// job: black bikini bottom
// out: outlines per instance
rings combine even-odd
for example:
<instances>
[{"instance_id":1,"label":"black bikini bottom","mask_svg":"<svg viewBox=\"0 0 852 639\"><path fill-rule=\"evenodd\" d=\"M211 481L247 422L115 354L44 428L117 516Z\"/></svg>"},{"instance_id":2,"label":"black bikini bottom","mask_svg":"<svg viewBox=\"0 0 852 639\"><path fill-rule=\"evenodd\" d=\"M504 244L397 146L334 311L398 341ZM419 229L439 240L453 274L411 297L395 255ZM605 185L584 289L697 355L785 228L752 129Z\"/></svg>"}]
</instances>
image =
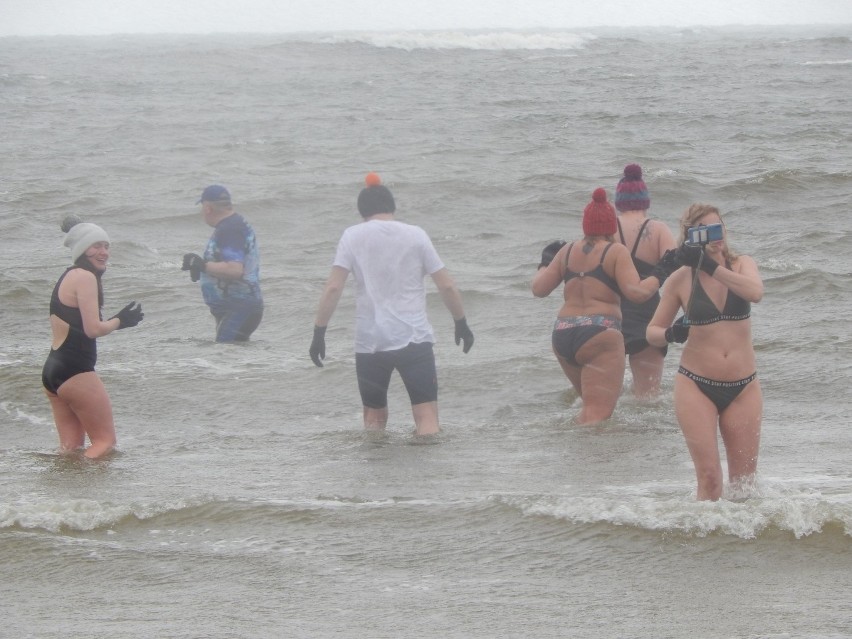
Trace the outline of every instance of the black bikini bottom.
<instances>
[{"instance_id":1,"label":"black bikini bottom","mask_svg":"<svg viewBox=\"0 0 852 639\"><path fill-rule=\"evenodd\" d=\"M734 381L718 381L696 375L681 365L677 371L695 382L700 391L715 404L719 413L723 412L736 398L745 388L748 384L756 378L756 373L752 373L749 377Z\"/></svg>"}]
</instances>

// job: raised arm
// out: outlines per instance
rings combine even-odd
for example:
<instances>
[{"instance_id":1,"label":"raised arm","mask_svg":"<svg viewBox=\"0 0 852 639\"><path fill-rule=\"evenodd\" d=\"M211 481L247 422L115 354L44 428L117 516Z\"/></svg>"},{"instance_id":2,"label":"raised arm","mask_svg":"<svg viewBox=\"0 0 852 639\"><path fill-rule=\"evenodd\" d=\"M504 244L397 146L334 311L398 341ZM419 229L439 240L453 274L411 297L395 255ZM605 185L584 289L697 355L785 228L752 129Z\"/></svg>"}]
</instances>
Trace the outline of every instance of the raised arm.
<instances>
[{"instance_id":1,"label":"raised arm","mask_svg":"<svg viewBox=\"0 0 852 639\"><path fill-rule=\"evenodd\" d=\"M627 248L620 244L613 244L610 253L614 253L615 267L615 279L623 296L635 303L641 303L647 300L657 292L661 285L660 276L654 275L641 280Z\"/></svg>"},{"instance_id":2,"label":"raised arm","mask_svg":"<svg viewBox=\"0 0 852 639\"><path fill-rule=\"evenodd\" d=\"M684 243L677 251L677 258L680 263L695 268L699 267L705 273L723 284L730 290L742 298L752 303L757 303L762 299L764 287L756 264L753 258L744 255L736 258L732 265L733 269L727 268L709 254L703 247Z\"/></svg>"},{"instance_id":3,"label":"raised arm","mask_svg":"<svg viewBox=\"0 0 852 639\"><path fill-rule=\"evenodd\" d=\"M757 303L761 301L765 289L756 263L750 256L739 256L734 265L734 270L730 270L720 265L711 276L722 283L730 290L742 298L752 303Z\"/></svg>"},{"instance_id":4,"label":"raised arm","mask_svg":"<svg viewBox=\"0 0 852 639\"><path fill-rule=\"evenodd\" d=\"M106 320L101 320L98 296L98 284L94 274L84 269L75 269L66 278L72 286L72 295L74 295L82 317L83 329L87 337L94 339L107 335L119 328L120 320L116 317Z\"/></svg>"},{"instance_id":5,"label":"raised arm","mask_svg":"<svg viewBox=\"0 0 852 639\"><path fill-rule=\"evenodd\" d=\"M542 255L542 261L538 269L531 282L531 288L534 296L540 298L547 297L563 280L563 273L565 260L570 247L563 242L561 247L553 257L547 254L549 248L553 247L556 243L548 245Z\"/></svg>"}]
</instances>

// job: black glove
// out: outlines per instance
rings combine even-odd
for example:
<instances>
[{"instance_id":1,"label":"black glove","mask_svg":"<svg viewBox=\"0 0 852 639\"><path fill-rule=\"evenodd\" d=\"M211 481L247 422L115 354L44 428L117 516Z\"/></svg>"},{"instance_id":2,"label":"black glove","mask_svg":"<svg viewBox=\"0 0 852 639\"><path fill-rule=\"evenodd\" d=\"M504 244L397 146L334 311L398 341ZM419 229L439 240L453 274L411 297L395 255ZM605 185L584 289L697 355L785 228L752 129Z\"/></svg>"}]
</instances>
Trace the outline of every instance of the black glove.
<instances>
[{"instance_id":1,"label":"black glove","mask_svg":"<svg viewBox=\"0 0 852 639\"><path fill-rule=\"evenodd\" d=\"M676 259L680 264L696 268L700 265L701 270L712 276L718 266L717 262L705 254L703 246L691 244L684 242L677 250Z\"/></svg>"},{"instance_id":2,"label":"black glove","mask_svg":"<svg viewBox=\"0 0 852 639\"><path fill-rule=\"evenodd\" d=\"M136 326L144 317L141 306L134 301L127 305L114 316L109 319L113 319L118 318L120 322L118 329L122 329Z\"/></svg>"},{"instance_id":3,"label":"black glove","mask_svg":"<svg viewBox=\"0 0 852 639\"><path fill-rule=\"evenodd\" d=\"M684 242L676 251L676 259L679 264L694 268L698 267L698 265L703 253L703 247L699 245L695 245Z\"/></svg>"},{"instance_id":4,"label":"black glove","mask_svg":"<svg viewBox=\"0 0 852 639\"><path fill-rule=\"evenodd\" d=\"M458 345L463 341L463 353L468 353L472 346L474 341L474 337L469 327L465 318L464 317L455 321L455 344Z\"/></svg>"},{"instance_id":5,"label":"black glove","mask_svg":"<svg viewBox=\"0 0 852 639\"><path fill-rule=\"evenodd\" d=\"M324 366L321 360L325 357L326 353L325 346L325 335L327 328L326 326L314 326L313 337L309 350L310 357L315 365L322 368Z\"/></svg>"},{"instance_id":6,"label":"black glove","mask_svg":"<svg viewBox=\"0 0 852 639\"><path fill-rule=\"evenodd\" d=\"M558 252L566 243L565 241L559 240L552 242L545 247L542 252L541 261L537 269L546 268L552 261Z\"/></svg>"},{"instance_id":7,"label":"black glove","mask_svg":"<svg viewBox=\"0 0 852 639\"><path fill-rule=\"evenodd\" d=\"M653 270L652 275L658 278L661 286L672 273L680 267L680 265L677 260L675 249L670 249L665 252Z\"/></svg>"},{"instance_id":8,"label":"black glove","mask_svg":"<svg viewBox=\"0 0 852 639\"><path fill-rule=\"evenodd\" d=\"M183 260L182 271L190 270L191 281L196 283L200 278L200 273L206 270L206 266L207 262L203 258L196 254L192 253L188 253L183 256Z\"/></svg>"},{"instance_id":9,"label":"black glove","mask_svg":"<svg viewBox=\"0 0 852 639\"><path fill-rule=\"evenodd\" d=\"M715 271L719 265L716 261L709 257L705 254L704 258L701 264L701 270L703 271L712 277Z\"/></svg>"},{"instance_id":10,"label":"black glove","mask_svg":"<svg viewBox=\"0 0 852 639\"><path fill-rule=\"evenodd\" d=\"M666 329L664 334L667 342L672 343L672 342L683 343L687 340L689 331L689 325L684 324L684 316L680 316L673 324L673 325Z\"/></svg>"}]
</instances>

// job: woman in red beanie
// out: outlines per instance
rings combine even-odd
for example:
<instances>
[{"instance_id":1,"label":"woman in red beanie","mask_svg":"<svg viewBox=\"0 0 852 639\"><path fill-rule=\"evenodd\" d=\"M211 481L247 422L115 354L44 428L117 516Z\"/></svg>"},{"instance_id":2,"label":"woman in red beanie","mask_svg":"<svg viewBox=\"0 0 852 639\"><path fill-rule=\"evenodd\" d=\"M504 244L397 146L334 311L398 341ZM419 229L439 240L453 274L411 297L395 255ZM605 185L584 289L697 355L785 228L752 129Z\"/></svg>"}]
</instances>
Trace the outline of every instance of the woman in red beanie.
<instances>
[{"instance_id":1,"label":"woman in red beanie","mask_svg":"<svg viewBox=\"0 0 852 639\"><path fill-rule=\"evenodd\" d=\"M612 415L623 384L625 365L624 341L621 331L621 297L640 303L656 293L666 278L675 268L673 251L656 267L652 276L641 280L627 248L613 239L617 229L615 208L608 202L604 188L597 188L584 211L582 240L562 245L556 252L553 243L544 249L539 269L532 281L532 292L537 297L546 297L562 283L564 302L555 323L552 338L553 350L565 374L582 399L582 410L575 420L581 424L593 424L607 419Z\"/></svg>"},{"instance_id":2,"label":"woman in red beanie","mask_svg":"<svg viewBox=\"0 0 852 639\"><path fill-rule=\"evenodd\" d=\"M677 251L677 261L685 266L673 274L647 330L647 339L652 345L663 346L671 342L685 343L674 385L674 402L675 412L694 464L697 481L697 499L702 500L717 500L722 496L723 474L717 440L719 432L725 447L729 481L741 488L748 488L756 473L763 404L761 387L756 375L756 359L752 341L750 311L751 304L761 301L764 287L754 258L736 254L729 249L723 224L723 239L700 245L683 244ZM722 224L719 209L710 205L692 204L681 219L682 239L687 239L687 229L701 225ZM673 320L681 308L685 315L678 321Z\"/></svg>"}]
</instances>

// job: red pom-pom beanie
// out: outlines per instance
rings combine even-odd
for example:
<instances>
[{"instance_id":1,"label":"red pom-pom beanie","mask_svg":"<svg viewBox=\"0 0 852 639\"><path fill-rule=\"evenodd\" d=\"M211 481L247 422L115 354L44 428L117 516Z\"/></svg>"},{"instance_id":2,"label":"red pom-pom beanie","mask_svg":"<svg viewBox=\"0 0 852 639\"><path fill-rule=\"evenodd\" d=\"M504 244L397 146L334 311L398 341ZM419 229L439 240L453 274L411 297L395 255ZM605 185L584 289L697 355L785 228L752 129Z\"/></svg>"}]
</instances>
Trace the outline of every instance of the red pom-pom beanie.
<instances>
[{"instance_id":1,"label":"red pom-pom beanie","mask_svg":"<svg viewBox=\"0 0 852 639\"><path fill-rule=\"evenodd\" d=\"M588 236L603 235L614 235L617 230L617 226L615 209L607 200L606 190L599 187L593 192L592 201L584 208L583 227L584 234Z\"/></svg>"}]
</instances>

